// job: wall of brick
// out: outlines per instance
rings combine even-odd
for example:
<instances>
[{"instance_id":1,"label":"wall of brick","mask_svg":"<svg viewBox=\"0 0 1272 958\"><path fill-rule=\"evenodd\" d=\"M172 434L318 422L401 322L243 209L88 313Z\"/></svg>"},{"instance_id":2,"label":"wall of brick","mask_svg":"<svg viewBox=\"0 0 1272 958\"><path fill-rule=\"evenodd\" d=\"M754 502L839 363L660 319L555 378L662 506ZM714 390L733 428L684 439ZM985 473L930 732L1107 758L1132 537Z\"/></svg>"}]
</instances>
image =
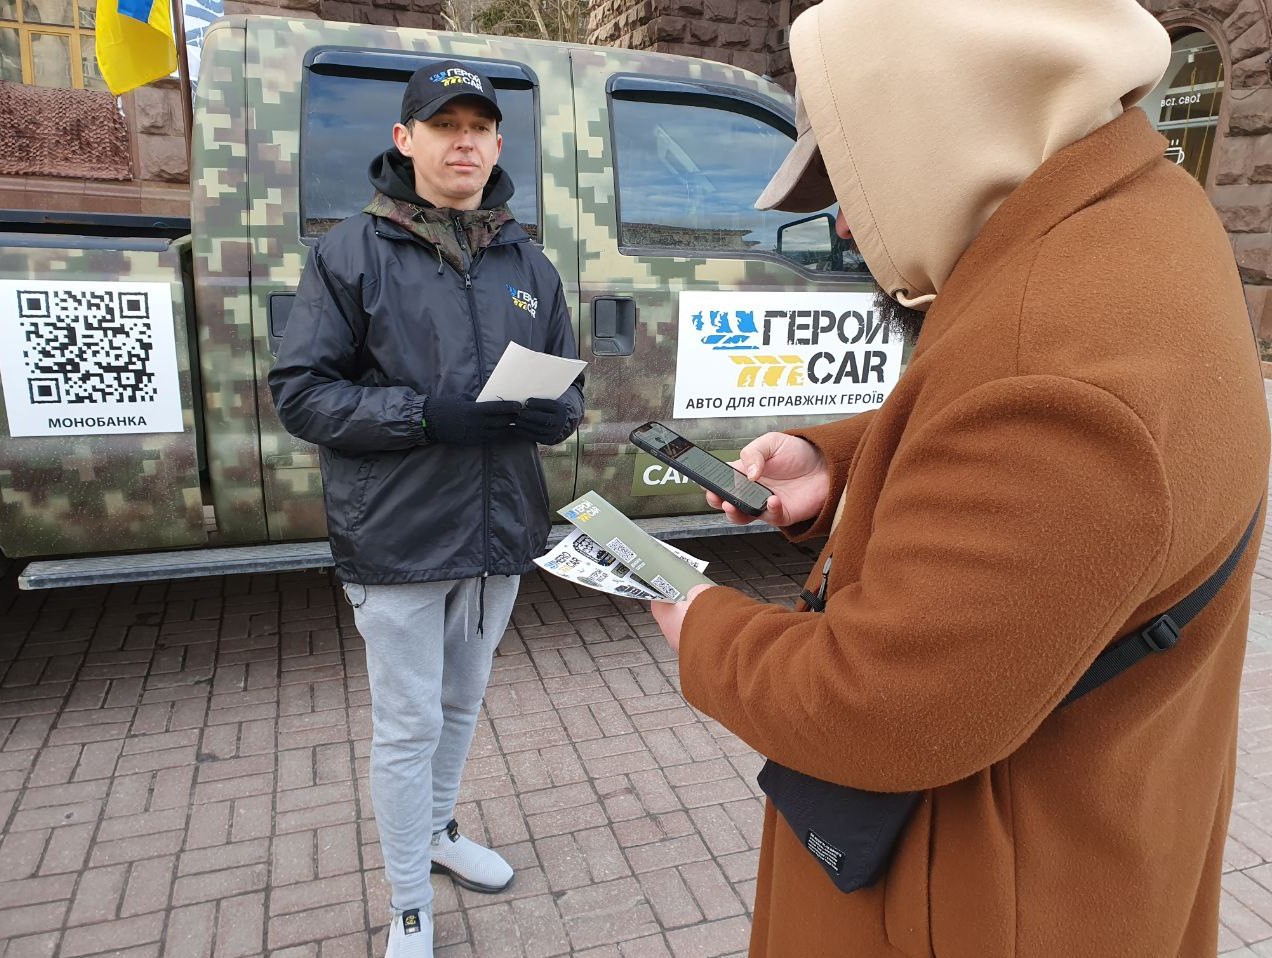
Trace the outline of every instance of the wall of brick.
<instances>
[{"instance_id":1,"label":"wall of brick","mask_svg":"<svg viewBox=\"0 0 1272 958\"><path fill-rule=\"evenodd\" d=\"M699 56L734 65L771 77L789 89L793 87L793 76L785 42L785 26L818 0L638 0L593 0L589 20L590 42L602 45Z\"/></svg>"},{"instance_id":2,"label":"wall of brick","mask_svg":"<svg viewBox=\"0 0 1272 958\"><path fill-rule=\"evenodd\" d=\"M698 56L732 64L760 74L768 73L770 52L777 26L775 17L784 4L763 0L593 0L589 18L589 40L595 44Z\"/></svg>"},{"instance_id":3,"label":"wall of brick","mask_svg":"<svg viewBox=\"0 0 1272 958\"><path fill-rule=\"evenodd\" d=\"M1272 82L1269 45L1272 21L1267 0L1141 0L1172 31L1195 27L1206 29L1224 52L1229 85L1224 113L1220 120L1221 135L1211 176L1210 195L1230 235L1245 288L1252 324L1262 339L1272 340Z\"/></svg>"}]
</instances>

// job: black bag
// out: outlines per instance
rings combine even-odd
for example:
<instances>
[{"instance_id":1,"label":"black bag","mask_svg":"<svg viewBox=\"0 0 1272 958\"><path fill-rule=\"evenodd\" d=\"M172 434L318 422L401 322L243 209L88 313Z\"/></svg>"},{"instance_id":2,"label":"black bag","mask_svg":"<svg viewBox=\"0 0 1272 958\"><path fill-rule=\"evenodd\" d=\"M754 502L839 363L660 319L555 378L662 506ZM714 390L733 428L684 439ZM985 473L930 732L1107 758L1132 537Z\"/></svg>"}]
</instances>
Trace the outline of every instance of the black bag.
<instances>
[{"instance_id":1,"label":"black bag","mask_svg":"<svg viewBox=\"0 0 1272 958\"><path fill-rule=\"evenodd\" d=\"M860 790L820 780L767 760L757 777L758 784L807 849L821 864L838 889L847 893L873 884L880 878L890 862L892 850L921 797L919 792L879 793Z\"/></svg>"},{"instance_id":2,"label":"black bag","mask_svg":"<svg viewBox=\"0 0 1272 958\"><path fill-rule=\"evenodd\" d=\"M887 870L896 843L920 800L922 792L876 793L824 781L767 760L756 779L762 790L804 846L816 858L838 889L846 893L874 884ZM1154 652L1169 651L1178 641L1181 629L1203 609L1228 579L1248 545L1261 511L1261 503L1247 529L1227 559L1205 582L1161 616L1117 642L1101 653L1058 707L1057 711ZM821 586L816 594L805 591L801 596L810 610L823 612L831 559L824 566Z\"/></svg>"}]
</instances>

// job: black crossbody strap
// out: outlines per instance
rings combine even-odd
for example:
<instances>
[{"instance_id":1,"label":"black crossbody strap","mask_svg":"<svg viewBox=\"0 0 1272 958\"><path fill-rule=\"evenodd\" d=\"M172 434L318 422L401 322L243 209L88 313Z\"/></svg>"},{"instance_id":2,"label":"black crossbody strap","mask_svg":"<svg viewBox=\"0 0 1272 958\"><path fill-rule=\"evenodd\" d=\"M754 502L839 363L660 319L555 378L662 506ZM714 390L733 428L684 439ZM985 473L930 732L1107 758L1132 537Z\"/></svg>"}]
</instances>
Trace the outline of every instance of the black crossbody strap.
<instances>
[{"instance_id":1,"label":"black crossbody strap","mask_svg":"<svg viewBox=\"0 0 1272 958\"><path fill-rule=\"evenodd\" d=\"M1062 708L1113 678L1147 656L1173 648L1179 640L1181 630L1202 610L1227 582L1248 546L1262 509L1262 502L1232 552L1214 573L1188 595L1164 613L1110 647L1100 654L1057 708Z\"/></svg>"},{"instance_id":2,"label":"black crossbody strap","mask_svg":"<svg viewBox=\"0 0 1272 958\"><path fill-rule=\"evenodd\" d=\"M822 571L821 583L816 593L811 592L806 589L801 592L799 598L805 602L806 610L820 613L825 610L829 573L833 559L833 555L827 558Z\"/></svg>"}]
</instances>

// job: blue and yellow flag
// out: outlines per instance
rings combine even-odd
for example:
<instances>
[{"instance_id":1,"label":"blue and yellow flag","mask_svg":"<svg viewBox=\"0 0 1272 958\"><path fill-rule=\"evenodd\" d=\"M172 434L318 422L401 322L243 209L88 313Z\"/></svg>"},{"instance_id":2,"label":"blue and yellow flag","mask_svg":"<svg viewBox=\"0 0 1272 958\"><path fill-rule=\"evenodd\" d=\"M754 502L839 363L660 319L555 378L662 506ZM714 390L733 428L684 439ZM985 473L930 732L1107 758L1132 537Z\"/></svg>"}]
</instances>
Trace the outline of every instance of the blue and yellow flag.
<instances>
[{"instance_id":1,"label":"blue and yellow flag","mask_svg":"<svg viewBox=\"0 0 1272 958\"><path fill-rule=\"evenodd\" d=\"M118 95L172 73L176 69L177 55L173 33L171 11L168 0L97 0L96 17L96 55L101 73L112 93Z\"/></svg>"}]
</instances>

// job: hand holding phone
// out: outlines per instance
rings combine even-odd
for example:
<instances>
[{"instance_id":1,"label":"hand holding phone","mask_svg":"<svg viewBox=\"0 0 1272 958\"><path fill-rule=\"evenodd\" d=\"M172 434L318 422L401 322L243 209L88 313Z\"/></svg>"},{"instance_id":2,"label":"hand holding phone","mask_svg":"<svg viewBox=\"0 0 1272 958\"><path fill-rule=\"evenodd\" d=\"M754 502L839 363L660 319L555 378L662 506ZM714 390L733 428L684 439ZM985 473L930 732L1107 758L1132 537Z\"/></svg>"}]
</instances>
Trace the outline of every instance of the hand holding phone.
<instances>
[{"instance_id":1,"label":"hand holding phone","mask_svg":"<svg viewBox=\"0 0 1272 958\"><path fill-rule=\"evenodd\" d=\"M772 491L660 423L651 421L633 430L629 437L633 444L720 497L748 515L758 517L763 513Z\"/></svg>"}]
</instances>

